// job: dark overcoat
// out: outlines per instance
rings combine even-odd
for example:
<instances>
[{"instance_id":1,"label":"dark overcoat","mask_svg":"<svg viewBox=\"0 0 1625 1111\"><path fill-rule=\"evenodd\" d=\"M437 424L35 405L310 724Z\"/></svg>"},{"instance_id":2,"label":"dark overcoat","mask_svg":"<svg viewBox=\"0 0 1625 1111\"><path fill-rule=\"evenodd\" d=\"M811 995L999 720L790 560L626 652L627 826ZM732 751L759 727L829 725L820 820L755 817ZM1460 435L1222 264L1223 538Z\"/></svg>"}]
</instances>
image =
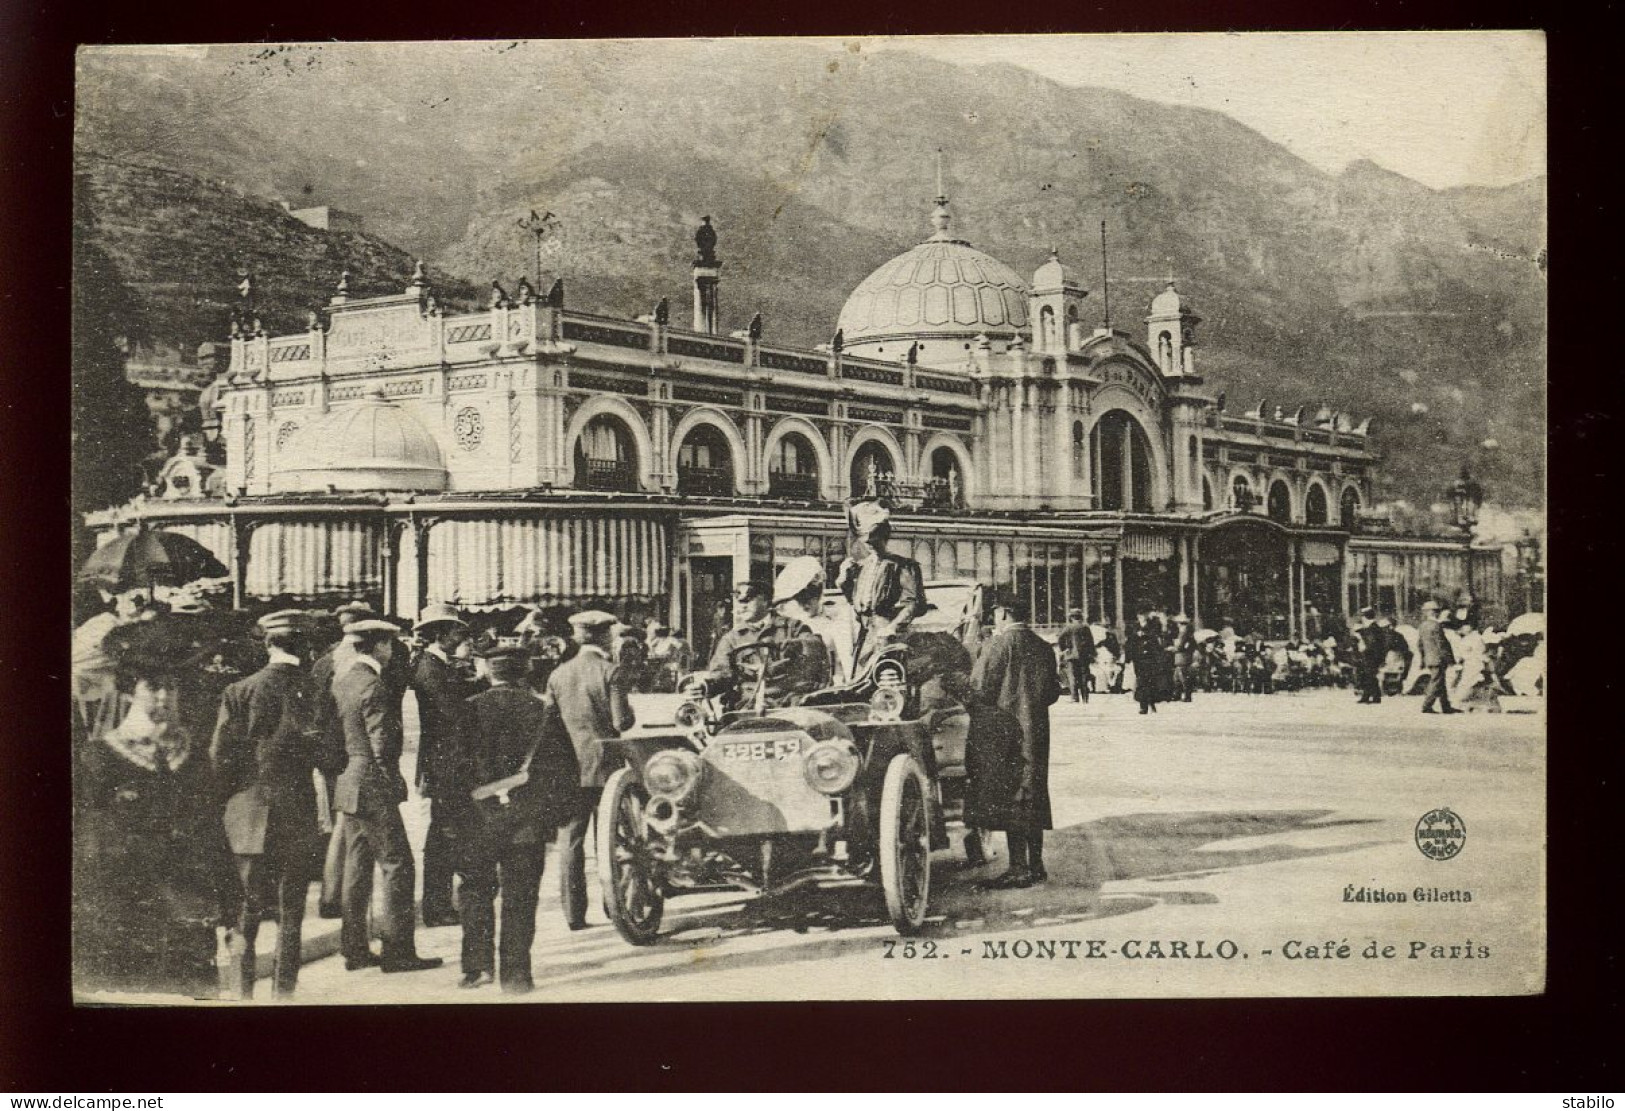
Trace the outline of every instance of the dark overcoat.
<instances>
[{"instance_id":1,"label":"dark overcoat","mask_svg":"<svg viewBox=\"0 0 1625 1111\"><path fill-rule=\"evenodd\" d=\"M315 844L321 835L313 773L316 766L316 737L313 724L316 696L306 675L293 664L277 662L228 687L223 694L209 755L224 804L223 824L231 851L238 855L278 855L307 869L312 864Z\"/></svg>"},{"instance_id":2,"label":"dark overcoat","mask_svg":"<svg viewBox=\"0 0 1625 1111\"><path fill-rule=\"evenodd\" d=\"M625 687L615 666L601 651L588 647L558 666L548 678L547 692L556 707L576 753L581 787L602 787L613 769L604 759L601 741L617 738L634 723L634 716Z\"/></svg>"},{"instance_id":3,"label":"dark overcoat","mask_svg":"<svg viewBox=\"0 0 1625 1111\"><path fill-rule=\"evenodd\" d=\"M1007 713L1020 726L1022 774L1017 785L1027 787L1026 811L1015 815L1026 819L1026 828L1052 829L1051 807L1048 788L1049 744L1049 709L1061 696L1056 657L1052 647L1024 624L1017 624L995 635L975 662L971 682L981 700ZM989 717L983 738L976 734L977 717L973 716L970 744L985 749L975 759L1005 767L1010 764L1006 724ZM992 808L1003 800L990 797L982 801Z\"/></svg>"},{"instance_id":4,"label":"dark overcoat","mask_svg":"<svg viewBox=\"0 0 1625 1111\"><path fill-rule=\"evenodd\" d=\"M369 666L357 659L333 681L333 693L339 724L343 731L347 764L335 783L334 806L339 812L370 817L383 817L407 799L407 785L399 769L403 748L400 694Z\"/></svg>"},{"instance_id":5,"label":"dark overcoat","mask_svg":"<svg viewBox=\"0 0 1625 1111\"><path fill-rule=\"evenodd\" d=\"M1172 690L1172 662L1159 624L1154 621L1144 626L1134 626L1128 630L1126 652L1128 659L1135 667L1135 697L1138 702L1156 702L1169 700Z\"/></svg>"},{"instance_id":6,"label":"dark overcoat","mask_svg":"<svg viewBox=\"0 0 1625 1111\"><path fill-rule=\"evenodd\" d=\"M528 782L511 795L512 819L499 824L474 823L475 846L494 855L501 846L491 843L495 838L507 843L545 842L579 807L580 770L576 753L554 707L527 686L499 685L470 698L461 705L460 723L442 770L442 787L464 795L478 786L513 776L528 762Z\"/></svg>"},{"instance_id":7,"label":"dark overcoat","mask_svg":"<svg viewBox=\"0 0 1625 1111\"><path fill-rule=\"evenodd\" d=\"M411 687L416 697L420 730L414 777L419 792L426 797L444 797L441 772L449 746L453 744L460 704L475 690L473 683L458 674L455 667L432 652L426 651L421 654L413 668Z\"/></svg>"}]
</instances>

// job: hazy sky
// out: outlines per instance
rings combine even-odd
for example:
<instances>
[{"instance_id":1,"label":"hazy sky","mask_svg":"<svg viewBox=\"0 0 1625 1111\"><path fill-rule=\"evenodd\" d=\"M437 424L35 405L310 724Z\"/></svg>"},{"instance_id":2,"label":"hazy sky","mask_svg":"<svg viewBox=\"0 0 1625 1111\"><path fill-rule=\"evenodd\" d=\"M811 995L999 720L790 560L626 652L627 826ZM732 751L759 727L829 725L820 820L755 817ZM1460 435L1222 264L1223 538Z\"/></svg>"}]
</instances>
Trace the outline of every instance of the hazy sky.
<instances>
[{"instance_id":1,"label":"hazy sky","mask_svg":"<svg viewBox=\"0 0 1625 1111\"><path fill-rule=\"evenodd\" d=\"M1104 86L1157 101L1221 110L1323 169L1334 171L1361 157L1433 187L1509 184L1546 171L1545 37L1535 32L1346 33L1228 34L894 38L864 45L909 48L961 63L1004 62L1020 65L1065 84Z\"/></svg>"}]
</instances>

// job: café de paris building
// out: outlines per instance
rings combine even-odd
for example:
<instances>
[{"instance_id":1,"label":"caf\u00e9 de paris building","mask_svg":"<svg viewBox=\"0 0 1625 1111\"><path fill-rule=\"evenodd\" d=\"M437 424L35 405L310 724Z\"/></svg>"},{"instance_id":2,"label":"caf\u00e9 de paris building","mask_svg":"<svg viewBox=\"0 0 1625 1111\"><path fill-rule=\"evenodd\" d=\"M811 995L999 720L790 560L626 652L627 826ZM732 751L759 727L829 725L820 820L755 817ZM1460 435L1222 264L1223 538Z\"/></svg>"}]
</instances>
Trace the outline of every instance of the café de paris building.
<instances>
[{"instance_id":1,"label":"caf\u00e9 de paris building","mask_svg":"<svg viewBox=\"0 0 1625 1111\"><path fill-rule=\"evenodd\" d=\"M881 494L896 505L894 547L920 562L927 579L973 578L1029 599L1037 626L1056 627L1072 607L1109 626L1145 602L1191 614L1197 625L1282 637L1307 633L1316 619L1376 603L1407 618L1427 595L1454 596L1470 579L1462 541L1409 539L1367 529L1376 456L1368 425L1327 409L1227 411L1196 367L1196 313L1170 280L1134 332L1083 324L1085 291L1054 254L1028 280L951 232L946 198L939 198L927 240L880 266L850 294L831 343L807 351L771 344L759 318L731 333L719 325L722 269L709 223L697 234L689 328L664 303L633 321L569 306L562 281L548 291L494 287L486 310L459 316L442 310L421 270L400 295L352 299L345 282L307 332L273 337L252 326L234 328L228 363L209 391L227 462L203 476L195 443L171 462L176 478L129 505L89 516L105 540L124 528L165 527L198 538L231 569L238 600L366 598L401 616L435 600L475 610L602 604L630 618L664 616L704 649L732 583L810 553L833 570L846 553L845 498ZM1472 586L1492 607L1502 594L1500 554L1473 551Z\"/></svg>"}]
</instances>

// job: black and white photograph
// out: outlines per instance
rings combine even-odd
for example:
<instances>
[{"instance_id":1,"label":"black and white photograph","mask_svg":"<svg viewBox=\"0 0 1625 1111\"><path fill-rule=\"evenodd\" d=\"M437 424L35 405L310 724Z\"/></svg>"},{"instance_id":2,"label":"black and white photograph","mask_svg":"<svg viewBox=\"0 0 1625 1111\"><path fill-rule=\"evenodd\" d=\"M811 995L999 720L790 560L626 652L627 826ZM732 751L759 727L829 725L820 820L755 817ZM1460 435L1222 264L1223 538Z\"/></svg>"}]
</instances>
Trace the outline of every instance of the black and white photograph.
<instances>
[{"instance_id":1,"label":"black and white photograph","mask_svg":"<svg viewBox=\"0 0 1625 1111\"><path fill-rule=\"evenodd\" d=\"M83 45L74 60L72 370L72 696L72 998L77 1005L190 1006L1526 996L1547 988L1547 40L1534 31L1293 33Z\"/></svg>"}]
</instances>

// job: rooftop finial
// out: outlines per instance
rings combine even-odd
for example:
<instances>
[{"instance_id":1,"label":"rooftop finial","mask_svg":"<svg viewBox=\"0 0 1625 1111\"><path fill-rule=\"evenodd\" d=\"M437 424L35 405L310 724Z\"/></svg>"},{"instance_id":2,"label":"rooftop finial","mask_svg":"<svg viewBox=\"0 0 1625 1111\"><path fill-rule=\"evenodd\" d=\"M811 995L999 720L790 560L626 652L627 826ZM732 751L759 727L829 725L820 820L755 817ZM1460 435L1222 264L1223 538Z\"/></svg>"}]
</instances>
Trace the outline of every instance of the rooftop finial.
<instances>
[{"instance_id":1,"label":"rooftop finial","mask_svg":"<svg viewBox=\"0 0 1625 1111\"><path fill-rule=\"evenodd\" d=\"M937 194L935 198L935 207L931 219L936 232L934 238L948 238L948 230L951 219L947 208L949 200L945 190L943 171L943 151L938 147L936 160Z\"/></svg>"}]
</instances>

